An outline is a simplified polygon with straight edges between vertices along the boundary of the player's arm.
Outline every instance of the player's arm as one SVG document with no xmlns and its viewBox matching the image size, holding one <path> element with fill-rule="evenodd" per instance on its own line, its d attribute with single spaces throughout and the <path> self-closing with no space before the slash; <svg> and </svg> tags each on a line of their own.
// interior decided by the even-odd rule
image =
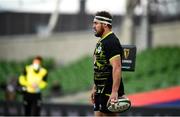
<svg viewBox="0 0 180 117">
<path fill-rule="evenodd" d="M 95 83 L 92 88 L 91 95 L 90 99 L 92 104 L 94 104 L 94 98 L 96 90 L 96 88 Z"/>
<path fill-rule="evenodd" d="M 40 83 L 38 84 L 40 89 L 41 89 L 41 90 L 46 88 L 47 86 L 47 80 L 48 74 L 47 70 L 44 69 L 43 72 L 45 75 Z"/>
<path fill-rule="evenodd" d="M 27 86 L 28 82 L 27 84 L 26 76 L 27 72 L 26 73 L 26 68 L 24 68 L 23 72 L 19 77 L 19 84 L 22 86 Z"/>
<path fill-rule="evenodd" d="M 121 58 L 119 54 L 117 55 L 116 55 L 111 58 L 110 57 L 110 61 L 109 59 L 111 66 L 112 64 L 112 76 L 113 80 L 112 91 L 110 98 L 110 100 L 113 99 L 117 100 L 118 96 L 118 92 L 120 84 L 121 78 L 120 80 L 121 76 Z"/>
</svg>

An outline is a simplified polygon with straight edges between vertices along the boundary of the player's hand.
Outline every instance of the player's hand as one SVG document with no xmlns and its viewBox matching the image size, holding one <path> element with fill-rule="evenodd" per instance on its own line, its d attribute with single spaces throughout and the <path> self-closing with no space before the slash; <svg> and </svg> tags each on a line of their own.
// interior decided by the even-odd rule
<svg viewBox="0 0 180 117">
<path fill-rule="evenodd" d="M 118 98 L 118 92 L 112 92 L 109 98 L 108 103 L 111 102 L 112 103 L 117 102 Z"/>
<path fill-rule="evenodd" d="M 95 92 L 97 91 L 93 90 L 92 89 L 90 100 L 93 105 L 95 102 Z"/>
<path fill-rule="evenodd" d="M 32 88 L 34 89 L 38 88 L 38 84 L 36 83 L 32 83 Z"/>
</svg>

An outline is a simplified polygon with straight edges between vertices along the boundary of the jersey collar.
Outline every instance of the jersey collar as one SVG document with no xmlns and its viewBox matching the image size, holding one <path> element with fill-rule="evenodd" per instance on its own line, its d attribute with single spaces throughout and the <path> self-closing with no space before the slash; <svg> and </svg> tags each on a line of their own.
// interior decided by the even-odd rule
<svg viewBox="0 0 180 117">
<path fill-rule="evenodd" d="M 109 32 L 100 39 L 100 41 L 104 39 L 109 35 L 113 33 L 111 30 L 110 32 Z"/>
</svg>

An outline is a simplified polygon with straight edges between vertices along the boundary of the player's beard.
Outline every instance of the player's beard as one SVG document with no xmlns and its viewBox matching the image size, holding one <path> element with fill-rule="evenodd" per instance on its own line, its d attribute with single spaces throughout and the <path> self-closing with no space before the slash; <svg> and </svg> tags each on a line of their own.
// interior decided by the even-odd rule
<svg viewBox="0 0 180 117">
<path fill-rule="evenodd" d="M 102 36 L 104 32 L 104 28 L 101 26 L 102 27 L 98 30 L 99 31 L 95 30 L 95 34 L 93 34 L 97 37 L 102 37 Z"/>
</svg>

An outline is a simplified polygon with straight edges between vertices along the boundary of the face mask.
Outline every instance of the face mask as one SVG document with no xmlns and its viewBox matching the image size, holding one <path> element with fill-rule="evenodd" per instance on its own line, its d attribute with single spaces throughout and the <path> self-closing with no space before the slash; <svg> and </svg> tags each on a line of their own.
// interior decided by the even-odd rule
<svg viewBox="0 0 180 117">
<path fill-rule="evenodd" d="M 33 64 L 33 68 L 36 70 L 38 70 L 40 67 L 40 65 L 38 64 Z"/>
</svg>

